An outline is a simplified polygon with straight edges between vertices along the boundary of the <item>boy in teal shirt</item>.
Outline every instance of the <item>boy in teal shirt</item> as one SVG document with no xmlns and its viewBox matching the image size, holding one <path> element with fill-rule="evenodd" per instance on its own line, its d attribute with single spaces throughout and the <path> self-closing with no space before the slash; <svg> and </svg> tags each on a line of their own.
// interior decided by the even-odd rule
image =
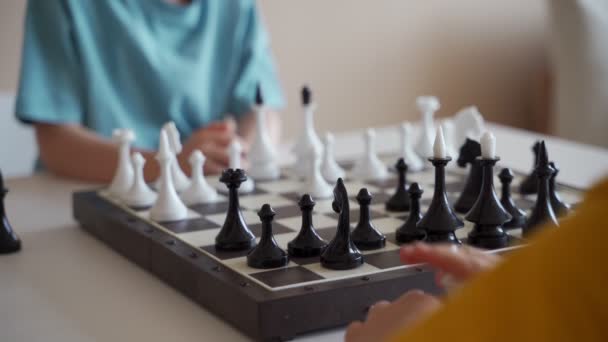
<svg viewBox="0 0 608 342">
<path fill-rule="evenodd" d="M 131 128 L 137 136 L 135 146 L 150 161 L 157 146 L 160 128 L 166 121 L 174 121 L 184 140 L 184 149 L 178 158 L 185 169 L 189 152 L 200 148 L 207 157 L 206 172 L 217 172 L 227 166 L 226 145 L 233 139 L 243 138 L 245 145 L 253 133 L 253 120 L 250 110 L 254 102 L 255 87 L 258 82 L 262 85 L 266 104 L 274 109 L 282 106 L 283 100 L 266 33 L 261 23 L 253 0 L 116 0 L 108 1 L 78 0 L 30 0 L 27 9 L 19 91 L 15 111 L 20 121 L 34 124 L 43 166 L 59 175 L 93 181 L 110 181 L 116 164 L 116 149 L 109 139 L 114 128 Z M 158 172 L 156 163 L 148 162 L 145 171 L 146 179 L 154 179 Z M 278 137 L 278 118 L 271 113 L 269 123 L 272 136 Z M 230 116 L 237 120 L 225 120 Z"/>
</svg>

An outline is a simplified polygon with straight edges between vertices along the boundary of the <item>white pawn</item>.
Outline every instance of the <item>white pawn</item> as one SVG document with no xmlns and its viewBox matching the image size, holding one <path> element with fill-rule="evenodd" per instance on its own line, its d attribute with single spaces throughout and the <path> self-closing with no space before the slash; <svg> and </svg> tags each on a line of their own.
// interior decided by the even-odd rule
<svg viewBox="0 0 608 342">
<path fill-rule="evenodd" d="M 418 155 L 423 158 L 431 157 L 433 153 L 433 144 L 435 131 L 433 119 L 434 114 L 440 107 L 439 100 L 433 96 L 419 96 L 416 100 L 416 104 L 422 115 L 421 132 L 416 145 L 415 150 Z"/>
<path fill-rule="evenodd" d="M 401 140 L 400 151 L 400 155 L 408 166 L 408 171 L 413 172 L 421 171 L 424 167 L 424 163 L 419 156 L 415 153 L 413 149 L 411 136 L 412 132 L 411 124 L 405 121 L 400 127 L 400 134 Z"/>
<path fill-rule="evenodd" d="M 308 176 L 305 181 L 303 185 L 301 192 L 300 190 L 301 195 L 308 194 L 314 198 L 312 199 L 322 199 L 331 197 L 333 194 L 333 188 L 326 182 L 321 173 L 321 160 L 319 154 L 312 154 L 307 157 L 311 162 L 309 163 L 307 172 Z"/>
<path fill-rule="evenodd" d="M 334 138 L 331 133 L 327 132 L 324 138 L 323 156 L 321 166 L 321 173 L 324 179 L 331 183 L 336 183 L 338 178 L 344 178 L 346 172 L 339 165 L 336 161 L 334 157 Z"/>
<path fill-rule="evenodd" d="M 293 149 L 296 159 L 296 163 L 299 167 L 294 168 L 295 173 L 299 176 L 305 178 L 307 177 L 307 171 L 311 162 L 308 158 L 312 155 L 321 155 L 323 146 L 314 128 L 314 111 L 316 110 L 316 106 L 312 101 L 312 94 L 309 88 L 305 86 L 302 89 L 301 98 L 303 110 L 303 131 L 301 136 L 297 139 Z"/>
<path fill-rule="evenodd" d="M 134 207 L 148 207 L 154 204 L 157 198 L 157 194 L 146 184 L 143 174 L 143 169 L 146 161 L 140 153 L 137 152 L 132 154 L 131 159 L 134 171 L 134 180 L 132 185 L 124 197 L 123 202 L 129 206 Z"/>
<path fill-rule="evenodd" d="M 108 190 L 111 195 L 119 199 L 121 199 L 127 193 L 133 182 L 134 174 L 133 168 L 130 157 L 130 153 L 131 143 L 135 140 L 135 135 L 133 131 L 128 129 L 117 129 L 113 131 L 113 139 L 118 145 L 118 164 L 112 181 Z"/>
<path fill-rule="evenodd" d="M 385 180 L 388 176 L 388 169 L 378 157 L 376 153 L 375 142 L 375 131 L 372 129 L 367 129 L 364 136 L 365 144 L 365 151 L 363 157 L 354 165 L 352 173 L 353 177 L 364 180 Z"/>
<path fill-rule="evenodd" d="M 171 165 L 175 160 L 174 155 L 171 150 L 168 139 L 166 130 L 161 130 L 160 135 L 159 150 L 156 157 L 160 165 L 160 186 L 157 199 L 152 207 L 150 211 L 150 219 L 161 222 L 183 220 L 187 218 L 188 209 L 180 199 L 174 186 L 171 174 Z"/>
<path fill-rule="evenodd" d="M 189 187 L 189 178 L 185 174 L 181 168 L 177 159 L 177 155 L 182 152 L 182 146 L 180 138 L 180 134 L 174 122 L 167 122 L 163 127 L 167 132 L 171 149 L 173 156 L 174 161 L 171 164 L 171 175 L 176 189 L 179 193 Z"/>
<path fill-rule="evenodd" d="M 229 162 L 229 168 L 236 169 L 241 169 L 241 161 L 242 147 L 239 141 L 235 139 L 230 144 L 228 148 Z M 253 191 L 255 187 L 254 180 L 248 176 L 246 181 L 242 183 L 238 189 L 239 193 L 249 193 Z M 222 192 L 226 193 L 229 191 L 225 186 L 224 188 L 220 188 Z"/>
<path fill-rule="evenodd" d="M 266 114 L 264 108 L 261 103 L 262 101 L 260 91 L 258 86 L 258 93 L 256 96 L 256 102 L 260 102 L 253 108 L 256 116 L 256 135 L 249 153 L 250 167 L 247 175 L 256 180 L 274 180 L 279 178 L 280 174 L 280 170 L 276 158 L 276 152 L 267 133 L 266 127 Z"/>
<path fill-rule="evenodd" d="M 216 189 L 210 186 L 205 179 L 203 168 L 206 158 L 200 150 L 194 150 L 190 156 L 189 161 L 191 165 L 191 179 L 189 187 L 181 193 L 181 197 L 185 204 L 189 205 L 213 202 L 217 200 L 218 196 Z"/>
</svg>

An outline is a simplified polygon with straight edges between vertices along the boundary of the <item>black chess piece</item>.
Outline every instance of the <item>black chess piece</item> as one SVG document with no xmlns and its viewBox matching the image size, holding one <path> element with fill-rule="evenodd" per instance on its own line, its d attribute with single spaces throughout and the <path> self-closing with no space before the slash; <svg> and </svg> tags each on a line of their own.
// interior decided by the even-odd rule
<svg viewBox="0 0 608 342">
<path fill-rule="evenodd" d="M 571 209 L 569 205 L 562 201 L 556 189 L 556 178 L 559 172 L 559 169 L 554 162 L 550 162 L 550 166 L 554 169 L 554 171 L 549 180 L 549 191 L 550 201 L 555 214 L 559 218 L 564 216 L 568 214 Z"/>
<path fill-rule="evenodd" d="M 396 241 L 402 243 L 406 243 L 426 239 L 426 231 L 418 227 L 418 222 L 422 219 L 422 215 L 420 207 L 420 201 L 423 191 L 417 182 L 410 184 L 408 191 L 410 196 L 410 201 L 411 207 L 409 216 L 404 224 L 397 228 L 396 233 Z"/>
<path fill-rule="evenodd" d="M 225 169 L 220 178 L 220 182 L 225 183 L 229 190 L 229 201 L 226 218 L 222 228 L 216 237 L 215 242 L 216 249 L 233 251 L 244 250 L 248 250 L 254 247 L 256 243 L 254 234 L 249 229 L 242 216 L 240 209 L 238 193 L 238 189 L 241 184 L 248 179 L 244 171 L 240 169 Z"/>
<path fill-rule="evenodd" d="M 557 220 L 551 204 L 549 192 L 549 179 L 552 175 L 554 171 L 548 161 L 548 157 L 545 142 L 541 141 L 539 145 L 538 161 L 535 172 L 538 178 L 538 193 L 535 205 L 530 216 L 527 221 L 522 230 L 524 236 L 528 236 L 534 232 L 543 224 L 547 224 L 551 223 L 558 227 Z"/>
<path fill-rule="evenodd" d="M 399 212 L 404 211 L 408 211 L 410 208 L 410 200 L 409 195 L 407 191 L 406 179 L 406 175 L 408 167 L 403 158 L 400 158 L 396 164 L 395 167 L 398 173 L 398 184 L 395 192 L 393 196 L 387 201 L 385 205 L 387 211 Z"/>
<path fill-rule="evenodd" d="M 301 197 L 301 198 L 298 204 L 302 213 L 302 223 L 301 228 L 297 236 L 293 240 L 288 243 L 288 252 L 291 257 L 310 257 L 319 256 L 326 247 L 328 243 L 318 235 L 313 225 L 312 214 L 315 203 L 310 195 L 306 194 Z"/>
<path fill-rule="evenodd" d="M 264 103 L 263 95 L 262 92 L 261 85 L 259 82 L 256 87 L 255 100 L 255 104 L 258 106 L 262 106 Z"/>
<path fill-rule="evenodd" d="M 518 228 L 522 227 L 526 221 L 526 214 L 522 209 L 518 208 L 512 198 L 511 193 L 510 186 L 514 177 L 512 171 L 508 168 L 503 168 L 499 174 L 499 178 L 502 184 L 501 203 L 507 212 L 512 216 L 511 220 L 503 224 L 503 228 L 507 229 Z"/>
<path fill-rule="evenodd" d="M 361 188 L 356 198 L 360 206 L 360 216 L 359 221 L 351 234 L 351 238 L 358 249 L 365 250 L 370 250 L 382 248 L 385 246 L 386 238 L 383 234 L 376 229 L 371 221 L 370 205 L 372 200 L 372 196 L 366 188 Z"/>
<path fill-rule="evenodd" d="M 534 162 L 533 167 L 531 172 L 520 184 L 519 188 L 519 192 L 524 195 L 536 194 L 538 186 L 538 177 L 536 173 L 536 165 L 538 161 L 539 149 L 540 145 L 540 141 L 536 141 L 532 148 L 534 155 Z"/>
<path fill-rule="evenodd" d="M 7 254 L 16 252 L 21 249 L 21 241 L 11 226 L 7 216 L 4 204 L 4 200 L 9 190 L 4 186 L 4 182 L 3 177 L 0 170 L 0 254 Z"/>
<path fill-rule="evenodd" d="M 312 93 L 309 87 L 307 86 L 303 86 L 301 90 L 301 97 L 302 105 L 307 106 L 305 105 L 310 105 L 312 101 Z"/>
<path fill-rule="evenodd" d="M 480 143 L 468 137 L 465 142 L 461 147 L 457 164 L 461 168 L 466 167 L 467 164 L 471 164 L 468 176 L 467 176 L 464 188 L 453 206 L 455 210 L 460 213 L 467 213 L 473 206 L 479 195 L 482 184 L 482 168 L 477 161 L 477 157 L 481 156 L 481 148 Z"/>
<path fill-rule="evenodd" d="M 429 158 L 435 169 L 435 185 L 433 197 L 430 206 L 426 213 L 420 221 L 417 227 L 426 231 L 427 235 L 426 242 L 445 242 L 459 244 L 461 243 L 454 233 L 456 230 L 464 226 L 463 222 L 456 216 L 447 198 L 445 183 L 445 166 L 451 161 L 451 157 L 443 158 Z"/>
<path fill-rule="evenodd" d="M 363 256 L 352 241 L 350 234 L 350 212 L 348 195 L 342 178 L 339 178 L 334 189 L 334 199 L 332 203 L 332 207 L 335 212 L 339 214 L 336 234 L 322 253 L 320 259 L 322 266 L 331 269 L 339 270 L 352 269 L 358 267 L 363 264 Z"/>
<path fill-rule="evenodd" d="M 250 267 L 263 269 L 283 267 L 287 265 L 289 261 L 289 257 L 285 251 L 279 247 L 274 238 L 272 230 L 272 222 L 276 213 L 269 204 L 264 204 L 261 208 L 258 213 L 262 223 L 262 233 L 259 242 L 255 248 L 251 250 L 247 256 L 247 263 Z"/>
<path fill-rule="evenodd" d="M 491 158 L 478 157 L 479 164 L 481 165 L 483 171 L 482 182 L 482 188 L 479 196 L 470 212 L 466 215 L 465 219 L 474 223 L 473 229 L 468 236 L 468 242 L 474 246 L 487 249 L 505 248 L 509 242 L 509 237 L 505 232 L 502 225 L 511 220 L 511 216 L 502 205 L 497 196 L 494 188 L 493 181 L 494 177 L 493 168 L 500 158 L 499 157 Z"/>
</svg>

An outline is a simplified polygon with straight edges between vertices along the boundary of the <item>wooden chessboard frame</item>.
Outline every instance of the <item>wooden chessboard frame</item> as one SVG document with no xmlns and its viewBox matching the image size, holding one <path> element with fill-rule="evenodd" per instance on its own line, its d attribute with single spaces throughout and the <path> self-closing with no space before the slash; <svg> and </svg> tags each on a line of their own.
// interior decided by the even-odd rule
<svg viewBox="0 0 608 342">
<path fill-rule="evenodd" d="M 99 191 L 85 191 L 73 193 L 73 214 L 83 228 L 115 250 L 184 294 L 255 340 L 266 341 L 287 340 L 304 333 L 341 326 L 355 320 L 364 319 L 369 306 L 378 301 L 395 299 L 409 289 L 422 289 L 431 293 L 441 293 L 435 283 L 433 270 L 423 265 L 387 270 L 376 273 L 300 286 L 270 290 L 242 274 L 224 265 L 200 249 L 181 240 L 160 225 L 140 217 L 136 212 L 127 210 L 105 196 Z"/>
</svg>

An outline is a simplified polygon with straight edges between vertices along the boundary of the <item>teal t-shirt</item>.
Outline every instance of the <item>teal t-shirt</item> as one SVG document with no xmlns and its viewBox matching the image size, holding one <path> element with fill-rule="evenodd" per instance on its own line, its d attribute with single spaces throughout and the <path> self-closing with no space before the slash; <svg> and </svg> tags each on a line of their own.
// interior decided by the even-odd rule
<svg viewBox="0 0 608 342">
<path fill-rule="evenodd" d="M 177 5 L 161 0 L 30 0 L 27 9 L 19 90 L 15 110 L 18 119 L 24 122 L 78 123 L 109 138 L 114 128 L 132 128 L 137 136 L 136 147 L 156 149 L 160 127 L 171 119 L 185 138 L 198 128 L 229 115 L 237 117 L 249 111 L 254 101 L 256 83 L 261 83 L 266 104 L 272 107 L 282 107 L 283 99 L 266 32 L 261 22 L 253 0 L 193 0 L 189 5 Z"/>
</svg>

